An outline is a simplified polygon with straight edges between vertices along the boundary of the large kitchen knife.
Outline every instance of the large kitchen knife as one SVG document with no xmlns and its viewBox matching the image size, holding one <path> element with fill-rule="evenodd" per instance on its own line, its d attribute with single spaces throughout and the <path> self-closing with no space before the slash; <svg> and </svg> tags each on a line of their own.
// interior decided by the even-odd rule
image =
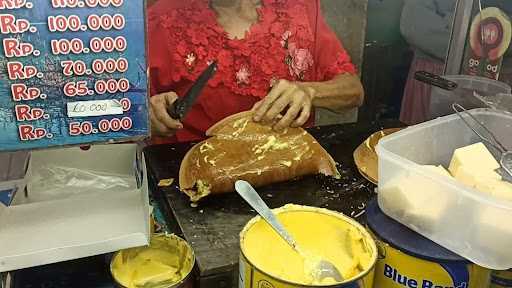
<svg viewBox="0 0 512 288">
<path fill-rule="evenodd" d="M 217 70 L 217 64 L 218 63 L 214 62 L 209 65 L 205 71 L 203 71 L 197 80 L 187 92 L 184 97 L 178 99 L 174 104 L 167 108 L 167 111 L 171 118 L 178 120 L 182 120 L 187 114 L 193 106 L 197 100 L 207 83 L 214 75 Z"/>
</svg>

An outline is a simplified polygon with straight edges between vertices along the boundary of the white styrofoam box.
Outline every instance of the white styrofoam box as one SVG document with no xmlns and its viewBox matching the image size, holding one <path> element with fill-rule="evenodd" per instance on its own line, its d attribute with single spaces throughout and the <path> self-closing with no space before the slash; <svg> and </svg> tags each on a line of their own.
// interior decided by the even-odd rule
<svg viewBox="0 0 512 288">
<path fill-rule="evenodd" d="M 86 151 L 76 147 L 32 152 L 27 177 L 28 198 L 22 193 L 17 194 L 12 205 L 8 207 L 0 204 L 0 272 L 9 271 L 97 255 L 133 247 L 147 245 L 150 238 L 148 189 L 146 167 L 143 157 L 135 144 L 95 145 Z M 104 175 L 108 181 L 118 177 L 124 185 L 97 186 L 105 189 L 90 189 L 90 185 L 99 185 L 101 181 L 97 183 L 91 181 L 94 177 L 83 179 L 79 178 L 88 173 L 94 175 Z M 67 183 L 62 179 L 60 174 L 42 174 L 48 177 L 41 177 L 41 171 L 51 171 L 49 167 L 78 172 L 69 176 Z"/>
<path fill-rule="evenodd" d="M 458 148 L 480 142 L 479 138 L 469 129 L 457 115 L 451 115 L 405 129 L 382 139 L 377 148 L 379 160 L 379 205 L 386 214 L 424 236 L 452 251 L 482 266 L 497 270 L 504 270 L 512 268 L 512 202 L 495 198 L 466 186 L 451 178 L 443 176 L 422 167 L 421 165 L 441 165 L 448 167 L 454 151 Z M 476 109 L 470 111 L 474 116 L 491 130 L 508 149 L 512 149 L 512 114 L 488 109 Z"/>
</svg>

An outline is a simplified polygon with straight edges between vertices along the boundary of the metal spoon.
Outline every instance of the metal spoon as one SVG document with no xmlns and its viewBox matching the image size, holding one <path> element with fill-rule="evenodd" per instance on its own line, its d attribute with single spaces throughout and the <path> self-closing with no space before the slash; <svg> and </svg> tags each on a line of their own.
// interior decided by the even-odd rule
<svg viewBox="0 0 512 288">
<path fill-rule="evenodd" d="M 237 181 L 235 184 L 235 188 L 238 193 L 252 208 L 256 210 L 263 219 L 278 233 L 280 237 L 284 239 L 299 255 L 303 256 L 298 247 L 296 242 L 279 221 L 251 185 L 251 184 L 245 181 Z M 332 278 L 341 283 L 344 279 L 338 269 L 329 261 L 322 259 L 317 266 L 319 272 L 318 279 L 315 279 L 321 281 L 326 278 Z"/>
</svg>

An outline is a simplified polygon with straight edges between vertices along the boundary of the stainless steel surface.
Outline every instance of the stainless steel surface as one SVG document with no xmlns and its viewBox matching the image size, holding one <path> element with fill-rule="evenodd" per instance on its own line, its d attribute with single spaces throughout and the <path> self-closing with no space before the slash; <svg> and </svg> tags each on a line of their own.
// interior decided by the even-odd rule
<svg viewBox="0 0 512 288">
<path fill-rule="evenodd" d="M 459 104 L 455 103 L 452 106 L 453 109 L 465 124 L 469 128 L 483 141 L 485 145 L 494 149 L 489 149 L 489 150 L 500 164 L 501 168 L 497 172 L 504 177 L 503 179 L 511 183 L 512 175 L 512 151 L 508 151 L 505 147 L 497 138 L 492 131 L 491 131 L 477 119 L 467 110 Z M 476 125 L 475 127 L 468 121 L 464 115 L 468 116 Z M 478 130 L 477 127 L 481 127 L 481 131 Z"/>
<path fill-rule="evenodd" d="M 481 43 L 483 49 L 485 46 L 485 33 L 483 23 L 482 5 L 481 0 L 478 0 L 479 15 L 480 21 L 480 29 Z"/>
<path fill-rule="evenodd" d="M 480 41 L 481 47 L 483 51 L 483 56 L 484 54 L 482 61 L 487 57 L 488 57 L 489 52 L 488 51 L 488 47 L 486 44 L 485 37 L 485 32 L 484 21 L 483 23 L 484 17 L 482 11 L 482 5 L 481 0 L 478 0 L 478 9 L 480 25 Z M 480 69 L 482 74 L 483 75 L 484 75 L 485 69 L 485 65 L 481 65 Z"/>
<path fill-rule="evenodd" d="M 301 255 L 303 255 L 298 248 L 296 242 L 293 238 L 282 225 L 256 191 L 251 184 L 245 181 L 237 181 L 235 184 L 235 188 L 239 195 L 255 210 L 295 251 Z M 341 274 L 333 264 L 325 260 L 321 260 L 319 264 L 318 269 L 320 272 L 318 279 L 332 278 L 339 282 L 343 281 Z"/>
<path fill-rule="evenodd" d="M 456 9 L 454 20 L 452 26 L 452 30 L 449 48 L 445 66 L 444 75 L 460 75 L 462 65 L 464 58 L 464 51 L 463 47 L 465 47 L 473 9 L 474 5 L 474 0 L 457 0 Z"/>
</svg>

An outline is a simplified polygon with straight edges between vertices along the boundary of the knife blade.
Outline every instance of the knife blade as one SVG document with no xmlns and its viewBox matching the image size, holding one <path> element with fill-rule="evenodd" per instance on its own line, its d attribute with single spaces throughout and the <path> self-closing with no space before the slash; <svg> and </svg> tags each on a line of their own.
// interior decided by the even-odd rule
<svg viewBox="0 0 512 288">
<path fill-rule="evenodd" d="M 177 120 L 182 120 L 187 114 L 193 106 L 197 100 L 207 83 L 215 74 L 217 70 L 217 62 L 214 62 L 208 66 L 205 71 L 203 71 L 197 80 L 187 92 L 184 97 L 180 98 L 172 105 L 167 108 L 167 111 L 170 117 Z"/>
</svg>

